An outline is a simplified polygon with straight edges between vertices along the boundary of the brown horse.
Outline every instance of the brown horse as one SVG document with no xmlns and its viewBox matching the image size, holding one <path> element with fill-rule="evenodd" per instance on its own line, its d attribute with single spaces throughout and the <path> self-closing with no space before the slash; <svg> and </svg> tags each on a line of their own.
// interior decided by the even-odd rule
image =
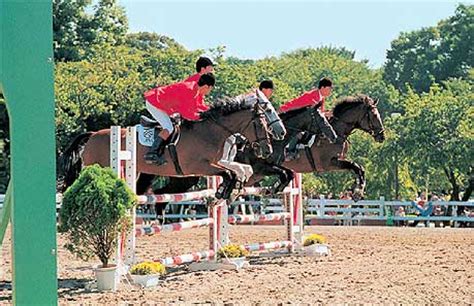
<svg viewBox="0 0 474 306">
<path fill-rule="evenodd" d="M 259 131 L 263 128 L 266 136 L 269 134 L 276 139 L 282 139 L 286 133 L 286 129 L 272 105 L 261 92 L 257 92 L 256 99 L 250 102 L 246 99 L 228 99 L 219 101 L 201 116 L 203 120 L 196 122 L 184 121 L 181 127 L 181 136 L 176 148 L 183 174 L 178 174 L 172 162 L 160 166 L 146 163 L 143 158 L 148 149 L 137 143 L 137 173 L 141 173 L 164 176 L 207 176 L 218 175 L 222 176 L 227 187 L 232 176 L 218 164 L 223 154 L 223 146 L 226 139 L 231 135 L 239 133 L 245 137 L 254 147 L 261 148 L 262 144 L 269 143 L 267 137 L 262 140 Z M 99 164 L 103 166 L 109 166 L 110 150 L 109 152 L 110 130 L 105 129 L 94 133 L 90 132 L 78 136 L 65 151 L 60 159 L 61 174 L 64 189 L 71 185 L 84 165 Z M 122 130 L 122 143 L 125 144 L 125 130 Z M 172 160 L 167 150 L 165 157 L 168 161 Z M 228 196 L 232 190 L 226 190 L 224 197 Z M 259 151 L 271 153 L 271 148 Z"/>
<path fill-rule="evenodd" d="M 291 161 L 281 163 L 284 159 L 282 146 L 286 145 L 286 141 L 272 141 L 274 150 L 273 156 L 267 160 L 257 159 L 247 154 L 245 159 L 253 166 L 254 174 L 246 184 L 251 187 L 265 176 L 279 174 L 281 183 L 286 185 L 292 177 L 286 169 L 299 173 L 320 173 L 332 171 L 352 170 L 356 176 L 355 182 L 352 187 L 354 201 L 363 197 L 366 181 L 363 167 L 352 161 L 346 159 L 348 145 L 347 138 L 356 128 L 372 135 L 377 142 L 383 142 L 385 138 L 384 133 L 384 127 L 377 107 L 378 101 L 364 95 L 359 95 L 355 97 L 346 97 L 339 101 L 332 111 L 332 116 L 329 121 L 336 133 L 343 141 L 332 144 L 326 139 L 319 139 L 316 135 L 316 140 L 312 146 L 300 151 L 299 157 Z M 198 182 L 195 178 L 173 178 L 164 190 L 168 191 L 168 187 L 174 192 L 183 192 Z M 297 125 L 303 123 L 304 110 L 290 112 L 281 115 L 288 130 L 292 130 Z M 280 175 L 279 169 L 283 169 L 282 173 L 287 175 Z"/>
</svg>

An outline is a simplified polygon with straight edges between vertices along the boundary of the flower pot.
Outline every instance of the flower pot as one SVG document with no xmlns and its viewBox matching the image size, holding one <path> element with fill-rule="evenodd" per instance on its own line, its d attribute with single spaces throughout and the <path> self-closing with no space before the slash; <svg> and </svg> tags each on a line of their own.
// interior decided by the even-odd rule
<svg viewBox="0 0 474 306">
<path fill-rule="evenodd" d="M 97 289 L 100 291 L 104 291 L 108 290 L 112 291 L 116 291 L 119 280 L 119 277 L 117 271 L 117 266 L 115 265 L 109 265 L 111 266 L 105 268 L 100 265 L 94 268 L 97 282 Z"/>
<path fill-rule="evenodd" d="M 234 266 L 238 269 L 242 268 L 246 265 L 247 261 L 246 262 L 246 257 L 239 257 L 237 258 L 222 258 L 221 261 L 222 263 L 227 264 L 236 265 Z"/>
<path fill-rule="evenodd" d="M 307 246 L 304 248 L 305 252 L 309 255 L 329 255 L 330 253 L 329 246 L 325 244 L 313 244 L 308 246 Z"/>
<path fill-rule="evenodd" d="M 145 288 L 149 287 L 153 287 L 157 286 L 159 282 L 160 276 L 159 274 L 141 275 L 134 275 L 132 274 L 131 276 L 133 280 L 134 283 L 139 285 Z"/>
</svg>

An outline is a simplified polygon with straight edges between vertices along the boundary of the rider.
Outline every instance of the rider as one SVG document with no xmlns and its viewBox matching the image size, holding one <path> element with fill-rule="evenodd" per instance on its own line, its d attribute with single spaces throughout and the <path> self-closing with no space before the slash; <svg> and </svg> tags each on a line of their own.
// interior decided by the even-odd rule
<svg viewBox="0 0 474 306">
<path fill-rule="evenodd" d="M 173 132 L 173 124 L 168 116 L 174 113 L 178 113 L 184 118 L 188 120 L 199 120 L 199 113 L 208 110 L 208 106 L 204 104 L 204 96 L 209 94 L 215 84 L 215 76 L 211 73 L 206 73 L 200 76 L 198 82 L 181 82 L 162 87 L 155 88 L 149 91 L 144 94 L 146 101 L 146 108 L 154 118 L 158 121 L 162 128 L 161 133 L 155 133 L 154 143 L 144 157 L 147 163 L 156 163 L 159 165 L 165 164 L 166 160 L 162 156 L 164 147 L 164 143 Z"/>
<path fill-rule="evenodd" d="M 260 83 L 259 88 L 259 90 L 268 98 L 266 99 L 270 99 L 273 93 L 274 87 L 273 81 L 271 80 L 264 80 Z"/>
<path fill-rule="evenodd" d="M 331 143 L 335 143 L 338 139 L 337 134 L 335 139 L 332 127 L 327 125 L 327 121 L 324 116 L 324 106 L 325 98 L 331 95 L 333 83 L 330 78 L 325 77 L 320 79 L 318 84 L 318 88 L 307 92 L 300 96 L 286 103 L 280 107 L 280 112 L 285 112 L 296 109 L 311 106 L 318 108 L 320 109 L 315 113 L 319 115 L 319 123 L 322 133 L 328 138 Z M 291 140 L 288 146 L 288 152 L 287 160 L 291 160 L 295 158 L 297 153 L 296 148 L 298 141 L 304 136 L 300 134 L 298 136 Z"/>
<path fill-rule="evenodd" d="M 325 98 L 331 95 L 333 82 L 329 78 L 325 77 L 319 81 L 318 85 L 318 89 L 314 89 L 305 93 L 299 97 L 292 100 L 286 103 L 280 107 L 280 112 L 286 112 L 290 110 L 296 109 L 309 106 L 315 106 L 320 107 L 321 112 L 324 112 L 324 106 Z"/>
<path fill-rule="evenodd" d="M 199 58 L 196 62 L 196 73 L 188 77 L 188 78 L 183 81 L 186 82 L 198 82 L 201 75 L 205 74 L 206 73 L 212 73 L 214 64 L 213 63 L 208 57 L 199 57 Z"/>
</svg>

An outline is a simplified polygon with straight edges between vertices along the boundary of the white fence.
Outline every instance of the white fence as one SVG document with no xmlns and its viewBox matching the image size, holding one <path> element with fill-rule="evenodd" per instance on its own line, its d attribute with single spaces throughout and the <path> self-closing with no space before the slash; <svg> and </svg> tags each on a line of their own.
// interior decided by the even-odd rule
<svg viewBox="0 0 474 306">
<path fill-rule="evenodd" d="M 382 197 L 378 200 L 365 200 L 357 202 L 350 200 L 340 200 L 310 199 L 306 201 L 305 218 L 309 223 L 312 220 L 332 220 L 355 221 L 367 220 L 392 221 L 442 221 L 465 222 L 474 222 L 474 202 L 449 202 L 441 201 L 429 202 L 425 211 L 417 209 L 414 202 L 406 201 L 385 201 Z M 163 216 L 158 216 L 166 221 L 173 220 L 187 220 L 208 218 L 207 209 L 203 201 L 185 201 L 181 202 L 169 202 Z M 276 213 L 283 212 L 284 208 L 281 203 L 281 199 L 265 199 L 260 201 L 255 200 L 249 201 L 237 201 L 231 204 L 230 213 L 233 214 L 232 209 L 236 210 L 240 209 L 240 214 L 247 215 Z M 457 215 L 457 206 L 463 206 L 468 208 L 472 212 L 462 215 Z M 142 213 L 138 212 L 137 216 L 144 218 L 155 219 L 156 215 L 153 213 Z M 61 195 L 58 194 L 56 198 L 58 210 L 60 207 Z M 399 207 L 404 207 L 404 216 L 397 213 Z M 4 195 L 0 195 L 0 210 L 2 207 L 4 199 Z M 448 206 L 452 206 L 452 216 L 447 215 Z M 431 211 L 428 210 L 432 207 Z"/>
</svg>

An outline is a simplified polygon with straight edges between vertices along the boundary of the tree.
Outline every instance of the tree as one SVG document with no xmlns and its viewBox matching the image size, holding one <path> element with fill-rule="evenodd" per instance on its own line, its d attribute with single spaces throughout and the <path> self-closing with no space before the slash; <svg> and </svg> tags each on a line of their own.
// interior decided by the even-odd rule
<svg viewBox="0 0 474 306">
<path fill-rule="evenodd" d="M 79 62 L 57 63 L 56 68 L 55 88 L 56 94 L 56 115 L 58 142 L 59 151 L 69 142 L 71 138 L 79 133 L 107 128 L 114 124 L 129 125 L 135 124 L 144 108 L 143 92 L 152 87 L 155 82 L 151 69 L 144 64 L 143 52 L 123 47 L 112 47 L 104 45 L 94 50 L 90 60 L 84 60 Z"/>
<path fill-rule="evenodd" d="M 116 4 L 117 0 L 100 0 L 89 13 L 92 0 L 54 0 L 53 5 L 53 28 L 54 56 L 56 61 L 77 61 L 83 59 L 90 48 L 96 45 L 106 43 L 113 45 L 119 45 L 124 43 L 126 34 L 128 30 L 128 23 L 124 9 Z"/>
<path fill-rule="evenodd" d="M 387 52 L 387 59 L 384 69 L 384 80 L 406 93 L 409 87 L 418 92 L 427 92 L 432 84 L 439 83 L 451 77 L 467 77 L 474 61 L 474 52 L 472 46 L 474 42 L 474 6 L 460 4 L 455 11 L 455 15 L 445 20 L 440 21 L 437 26 L 401 34 L 398 38 L 391 43 L 391 48 Z"/>
<path fill-rule="evenodd" d="M 428 93 L 419 95 L 412 91 L 407 94 L 405 113 L 401 119 L 402 128 L 398 131 L 403 141 L 403 149 L 405 156 L 409 158 L 411 170 L 419 184 L 433 190 L 451 189 L 451 199 L 460 200 L 459 195 L 462 187 L 467 188 L 468 184 L 472 184 L 472 174 L 474 155 L 473 147 L 474 143 L 474 108 L 472 104 L 474 97 L 472 90 L 472 81 L 451 80 L 444 83 L 445 90 L 437 85 L 432 86 Z"/>
<path fill-rule="evenodd" d="M 126 43 L 129 47 L 134 48 L 145 51 L 155 50 L 162 50 L 172 48 L 180 49 L 184 50 L 184 47 L 182 46 L 173 39 L 169 37 L 155 33 L 145 32 L 139 32 L 137 33 L 131 33 L 127 34 L 126 39 Z"/>
</svg>

